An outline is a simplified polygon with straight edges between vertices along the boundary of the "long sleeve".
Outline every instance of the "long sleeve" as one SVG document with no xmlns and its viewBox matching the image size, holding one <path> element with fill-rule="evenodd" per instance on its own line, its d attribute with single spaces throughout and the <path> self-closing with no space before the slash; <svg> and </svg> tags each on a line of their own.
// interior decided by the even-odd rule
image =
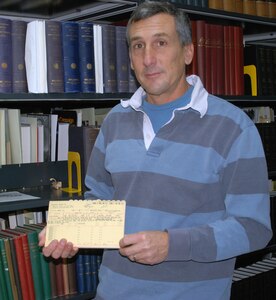
<svg viewBox="0 0 276 300">
<path fill-rule="evenodd" d="M 222 260 L 237 256 L 241 254 L 257 250 L 266 246 L 272 235 L 270 221 L 270 204 L 268 186 L 267 168 L 262 145 L 261 140 L 257 131 L 256 127 L 252 124 L 241 131 L 233 141 L 229 151 L 225 159 L 222 163 L 219 180 L 222 184 L 222 195 L 224 196 L 225 210 L 219 219 L 202 226 L 194 226 L 190 228 L 169 230 L 170 238 L 170 254 L 168 260 L 193 260 L 203 262 Z"/>
<path fill-rule="evenodd" d="M 105 144 L 103 132 L 104 131 L 100 130 L 91 154 L 87 170 L 86 178 L 85 179 L 85 183 L 88 189 L 85 193 L 85 198 L 96 199 L 112 199 L 113 193 L 113 188 L 111 180 L 111 176 L 106 170 L 104 165 L 105 163 Z"/>
</svg>

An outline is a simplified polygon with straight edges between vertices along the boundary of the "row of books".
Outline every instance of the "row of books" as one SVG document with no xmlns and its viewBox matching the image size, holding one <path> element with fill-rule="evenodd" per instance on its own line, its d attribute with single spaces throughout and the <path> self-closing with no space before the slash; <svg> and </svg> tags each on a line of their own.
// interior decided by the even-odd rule
<svg viewBox="0 0 276 300">
<path fill-rule="evenodd" d="M 44 162 L 68 160 L 68 151 L 76 151 L 85 156 L 84 160 L 87 162 L 98 131 L 98 126 L 100 126 L 106 114 L 110 108 L 98 109 L 92 107 L 73 110 L 66 110 L 58 109 L 54 110 L 49 114 L 36 113 L 22 114 L 20 109 L 4 108 L 0 108 L 0 165 Z"/>
<path fill-rule="evenodd" d="M 206 8 L 208 8 L 208 0 L 171 0 L 170 2 L 177 4 L 179 4 L 191 6 Z"/>
<path fill-rule="evenodd" d="M 66 21 L 62 22 L 50 20 L 36 20 L 29 22 L 0 18 L 0 93 L 23 93 L 27 92 L 36 93 L 90 92 L 102 93 L 131 92 L 135 91 L 137 87 L 137 82 L 129 66 L 129 62 L 126 38 L 126 27 L 106 24 L 94 24 L 90 22 L 74 22 Z"/>
<path fill-rule="evenodd" d="M 271 18 L 275 18 L 276 16 L 276 2 L 273 0 L 237 0 L 233 1 L 225 0 L 209 0 L 209 8 L 223 10 L 227 11 L 234 12 L 256 16 L 266 17 Z"/>
<path fill-rule="evenodd" d="M 244 66 L 243 31 L 241 26 L 213 24 L 203 20 L 191 20 L 193 41 L 195 52 L 194 58 L 192 64 L 188 68 L 188 73 L 198 74 L 202 80 L 209 93 L 220 95 L 244 95 L 244 74 L 243 70 Z"/>
<path fill-rule="evenodd" d="M 262 141 L 265 153 L 267 163 L 268 171 L 271 172 L 275 172 L 276 170 L 276 142 L 275 138 L 276 134 L 276 125 L 275 121 L 270 123 L 257 123 L 256 126 L 260 134 Z M 272 212 L 276 214 L 276 210 Z"/>
<path fill-rule="evenodd" d="M 275 118 L 274 109 L 268 106 L 254 106 L 256 107 L 251 106 L 249 107 L 244 107 L 242 108 L 248 115 L 253 121 L 255 123 L 268 123 L 275 122 Z"/>
<path fill-rule="evenodd" d="M 262 141 L 268 168 L 268 172 L 272 172 L 276 171 L 276 145 L 275 141 L 276 131 L 276 125 L 275 118 L 274 109 L 268 106 L 258 106 L 254 107 L 250 106 L 242 108 L 247 115 L 252 119 L 256 126 L 259 132 Z M 273 210 L 273 214 L 276 215 L 276 211 Z M 274 208 L 275 204 L 270 206 Z"/>
<path fill-rule="evenodd" d="M 38 244 L 38 234 L 46 224 L 34 224 L 30 225 L 18 226 L 13 229 L 0 230 L 0 248 L 1 252 L 0 259 L 0 299 L 7 300 L 16 300 L 20 299 L 27 300 L 46 300 L 61 296 L 76 294 L 89 293 L 94 294 L 98 283 L 98 272 L 101 261 L 101 252 L 86 249 L 80 250 L 78 254 L 72 259 L 62 259 L 56 260 L 44 257 Z"/>
<path fill-rule="evenodd" d="M 258 96 L 270 96 L 276 94 L 276 47 L 271 46 L 267 45 L 251 45 L 249 44 L 245 46 L 244 57 L 244 61 L 246 65 L 254 65 L 256 68 L 256 88 Z M 251 87 L 251 83 L 248 79 L 245 82 L 245 94 L 250 94 Z"/>
<path fill-rule="evenodd" d="M 276 131 L 276 124 L 275 120 L 274 109 L 268 106 L 260 106 L 256 107 L 246 107 L 242 108 L 254 122 L 259 132 L 262 141 L 265 154 L 267 163 L 268 171 L 272 172 L 276 171 L 276 145 L 275 141 Z M 276 210 L 272 213 L 276 215 Z"/>
<path fill-rule="evenodd" d="M 276 299 L 276 290 L 275 286 L 276 272 L 276 260 L 275 256 L 270 258 L 265 258 L 257 262 L 244 267 L 239 267 L 234 271 L 233 280 L 232 290 L 231 295 L 231 300 L 261 300 L 265 299 L 269 300 Z"/>
</svg>

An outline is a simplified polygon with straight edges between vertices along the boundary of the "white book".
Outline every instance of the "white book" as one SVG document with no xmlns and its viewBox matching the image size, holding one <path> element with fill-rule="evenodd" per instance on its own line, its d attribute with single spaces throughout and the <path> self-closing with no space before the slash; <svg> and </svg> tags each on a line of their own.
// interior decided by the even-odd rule
<svg viewBox="0 0 276 300">
<path fill-rule="evenodd" d="M 11 155 L 11 163 L 14 164 L 21 164 L 22 162 L 22 158 L 21 137 L 21 133 L 20 114 L 20 110 L 18 109 L 8 109 L 8 117 L 9 135 L 10 139 Z"/>
<path fill-rule="evenodd" d="M 24 212 L 22 211 L 18 211 L 15 213 L 16 221 L 17 226 L 23 226 L 24 224 Z"/>
<path fill-rule="evenodd" d="M 5 115 L 5 111 L 4 109 L 0 109 L 0 165 L 5 165 L 6 163 L 6 135 L 5 130 L 6 132 Z"/>
<path fill-rule="evenodd" d="M 28 23 L 27 26 L 25 48 L 25 57 L 26 71 L 28 87 L 29 92 L 34 93 L 48 93 L 47 76 L 47 64 L 46 45 L 45 22 L 44 20 L 36 20 Z"/>
<path fill-rule="evenodd" d="M 4 218 L 0 218 L 0 229 L 6 229 L 6 220 Z"/>
<path fill-rule="evenodd" d="M 38 224 L 43 222 L 43 215 L 42 211 L 36 211 L 35 214 L 35 224 Z"/>
<path fill-rule="evenodd" d="M 37 161 L 40 162 L 44 162 L 44 125 L 42 124 L 38 124 L 37 127 Z"/>
<path fill-rule="evenodd" d="M 21 116 L 21 124 L 25 124 L 30 126 L 31 136 L 31 162 L 36 162 L 38 161 L 37 156 L 37 119 L 36 117 L 26 116 Z"/>
<path fill-rule="evenodd" d="M 96 89 L 96 93 L 103 93 L 103 65 L 102 46 L 102 29 L 101 25 L 97 24 L 93 24 L 94 42 L 94 51 L 95 71 L 95 79 Z"/>
<path fill-rule="evenodd" d="M 60 161 L 64 160 L 68 160 L 69 141 L 69 123 L 58 123 L 58 147 L 57 160 Z"/>
<path fill-rule="evenodd" d="M 39 128 L 41 127 L 38 126 L 42 125 L 44 129 L 43 132 L 43 142 L 44 148 L 43 161 L 47 162 L 51 161 L 51 118 L 52 120 L 51 114 L 47 114 L 37 113 L 38 114 L 32 113 L 34 114 L 30 114 L 27 116 L 32 116 L 37 118 L 38 131 L 40 130 Z M 39 132 L 38 134 L 38 147 L 40 147 L 39 145 L 41 144 L 39 141 Z M 39 148 L 38 150 L 38 157 L 39 155 Z M 39 160 L 40 163 L 40 158 L 38 158 Z"/>
<path fill-rule="evenodd" d="M 10 214 L 9 212 L 8 219 L 9 226 L 8 227 L 12 229 L 14 229 L 17 225 L 17 221 L 16 212 L 11 212 Z"/>
<path fill-rule="evenodd" d="M 31 126 L 28 124 L 21 124 L 21 128 L 22 152 L 22 162 L 25 163 L 31 163 Z"/>
<path fill-rule="evenodd" d="M 6 164 L 11 164 L 12 162 L 11 145 L 10 133 L 9 124 L 8 110 L 7 108 L 3 108 L 5 111 L 5 134 L 6 154 Z"/>
</svg>

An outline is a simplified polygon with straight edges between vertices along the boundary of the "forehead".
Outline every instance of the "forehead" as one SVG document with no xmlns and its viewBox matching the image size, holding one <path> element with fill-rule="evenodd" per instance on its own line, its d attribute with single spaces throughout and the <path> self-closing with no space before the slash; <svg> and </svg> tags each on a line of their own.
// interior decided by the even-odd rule
<svg viewBox="0 0 276 300">
<path fill-rule="evenodd" d="M 170 36 L 176 33 L 176 29 L 174 17 L 170 15 L 164 13 L 160 13 L 151 17 L 137 21 L 137 22 L 131 24 L 129 30 L 129 36 L 131 40 L 139 37 L 140 38 L 144 38 L 156 35 L 163 34 Z"/>
</svg>

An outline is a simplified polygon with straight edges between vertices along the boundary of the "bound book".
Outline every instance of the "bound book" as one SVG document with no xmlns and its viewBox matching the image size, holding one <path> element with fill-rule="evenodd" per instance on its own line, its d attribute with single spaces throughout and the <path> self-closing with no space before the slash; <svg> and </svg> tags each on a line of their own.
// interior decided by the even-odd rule
<svg viewBox="0 0 276 300">
<path fill-rule="evenodd" d="M 12 229 L 1 230 L 1 234 L 4 235 L 13 241 L 15 247 L 16 257 L 19 275 L 22 294 L 24 300 L 26 299 L 35 300 L 34 284 L 31 266 L 30 251 L 26 234 L 21 234 L 16 232 Z"/>
<path fill-rule="evenodd" d="M 2 18 L 0 18 L 0 93 L 11 93 L 12 91 L 12 50 L 11 29 L 11 20 Z"/>
<path fill-rule="evenodd" d="M 276 81 L 274 75 L 275 77 L 276 59 L 276 52 L 273 46 L 258 45 L 248 45 L 245 47 L 244 58 L 244 65 L 255 65 L 257 73 L 257 96 L 271 95 L 275 95 L 275 85 Z M 251 86 L 245 78 L 245 94 L 251 94 Z"/>
<path fill-rule="evenodd" d="M 69 21 L 67 21 L 62 23 L 62 38 L 63 52 L 64 72 L 64 76 L 65 92 L 81 92 L 80 78 L 79 57 L 79 32 L 78 23 Z"/>
<path fill-rule="evenodd" d="M 12 93 L 24 93 L 28 92 L 26 73 L 25 56 L 25 44 L 26 38 L 27 22 L 19 20 L 12 20 L 12 30 L 11 34 L 12 40 Z"/>
<path fill-rule="evenodd" d="M 62 40 L 61 23 L 58 21 L 47 20 L 45 23 L 45 30 L 47 53 L 47 75 L 48 93 L 64 93 L 64 76 L 63 59 L 62 44 Z"/>
<path fill-rule="evenodd" d="M 46 48 L 45 25 L 45 20 L 36 20 L 28 23 L 27 26 L 26 39 L 25 50 L 25 54 L 26 72 L 28 87 L 28 91 L 32 93 L 48 93 L 47 78 L 47 57 Z"/>
<path fill-rule="evenodd" d="M 115 26 L 116 42 L 116 64 L 117 88 L 118 92 L 128 92 L 129 86 L 129 78 L 128 74 L 129 62 L 128 50 L 126 38 L 126 27 L 124 26 Z"/>
<path fill-rule="evenodd" d="M 47 246 L 53 240 L 59 240 L 64 238 L 71 242 L 76 246 L 80 248 L 119 248 L 119 241 L 124 236 L 125 214 L 126 202 L 123 200 L 80 200 L 58 201 L 49 201 L 48 218 L 46 232 L 46 238 L 45 245 Z"/>
<path fill-rule="evenodd" d="M 197 73 L 201 80 L 204 84 L 204 86 L 206 82 L 206 78 L 205 74 L 206 70 L 205 50 L 206 41 L 205 28 L 205 21 L 203 20 L 197 20 L 196 23 L 196 40 L 197 38 L 196 44 L 197 50 L 196 48 L 197 58 Z"/>
<path fill-rule="evenodd" d="M 213 9 L 217 9 L 222 10 L 223 8 L 223 0 L 209 0 L 209 8 Z"/>
<path fill-rule="evenodd" d="M 117 92 L 116 59 L 116 44 L 115 25 L 103 24 L 102 27 L 102 40 L 103 62 L 103 74 L 104 92 L 107 93 L 113 93 Z"/>
<path fill-rule="evenodd" d="M 16 281 L 16 275 L 15 270 L 17 266 L 16 257 L 14 261 L 11 254 L 16 251 L 11 248 L 13 244 L 12 240 L 0 231 L 0 248 L 1 254 L 0 256 L 3 269 L 2 270 L 0 266 L 1 273 L 0 276 L 1 280 L 0 281 L 3 288 L 1 289 L 1 293 L 5 300 L 6 299 L 18 299 L 20 294 L 21 298 L 22 297 L 20 284 L 19 281 Z"/>
<path fill-rule="evenodd" d="M 79 22 L 79 58 L 80 72 L 81 92 L 96 92 L 95 79 L 95 72 L 94 49 L 94 43 L 93 22 Z"/>
</svg>

